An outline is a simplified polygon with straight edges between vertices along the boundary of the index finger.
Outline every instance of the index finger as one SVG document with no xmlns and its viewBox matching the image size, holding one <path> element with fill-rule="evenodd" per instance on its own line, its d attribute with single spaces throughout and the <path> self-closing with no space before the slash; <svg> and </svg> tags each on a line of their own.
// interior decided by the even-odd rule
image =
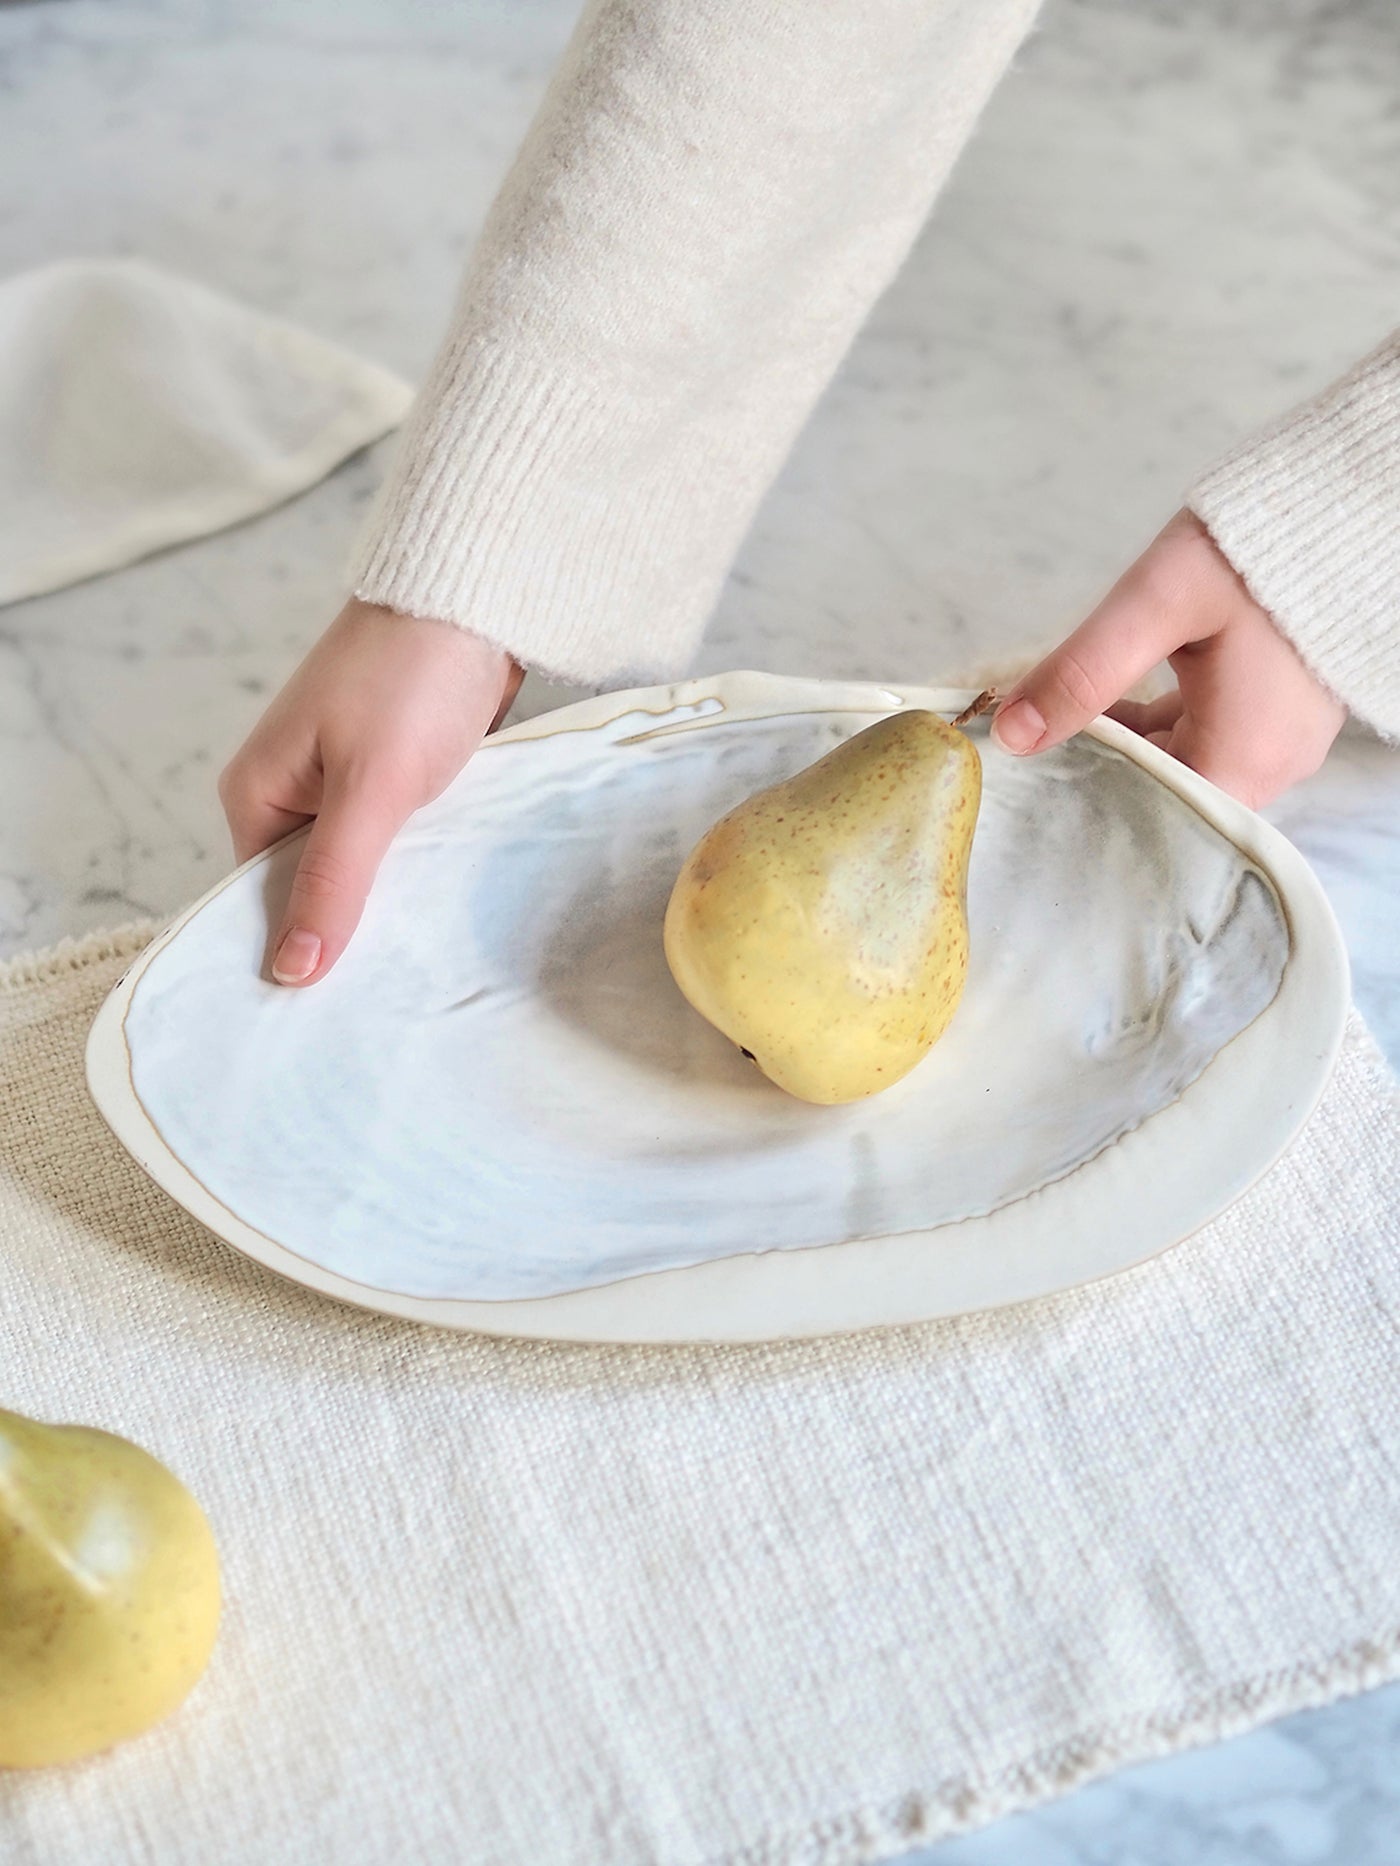
<svg viewBox="0 0 1400 1866">
<path fill-rule="evenodd" d="M 241 865 L 310 820 L 307 814 L 286 809 L 267 800 L 258 790 L 255 778 L 245 777 L 231 766 L 219 780 L 219 797 L 229 829 L 236 863 Z"/>
</svg>

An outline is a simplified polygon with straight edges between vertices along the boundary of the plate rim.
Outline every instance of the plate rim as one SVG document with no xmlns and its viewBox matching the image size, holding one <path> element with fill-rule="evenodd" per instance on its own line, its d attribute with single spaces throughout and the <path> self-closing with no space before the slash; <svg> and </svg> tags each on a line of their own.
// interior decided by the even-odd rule
<svg viewBox="0 0 1400 1866">
<path fill-rule="evenodd" d="M 545 1296 L 496 1300 L 415 1296 L 354 1281 L 299 1255 L 242 1220 L 211 1193 L 166 1143 L 135 1092 L 125 1016 L 148 967 L 199 913 L 238 879 L 308 832 L 302 827 L 220 879 L 157 934 L 111 987 L 90 1028 L 84 1055 L 88 1092 L 107 1126 L 151 1179 L 220 1240 L 291 1282 L 355 1307 L 426 1325 L 511 1337 L 590 1343 L 683 1344 L 811 1338 L 919 1323 L 1011 1306 L 1115 1276 L 1173 1248 L 1220 1214 L 1273 1166 L 1311 1114 L 1331 1075 L 1350 1008 L 1349 964 L 1339 927 L 1317 877 L 1291 842 L 1255 813 L 1117 722 L 1100 717 L 1084 733 L 1129 758 L 1180 798 L 1270 878 L 1286 918 L 1290 950 L 1276 997 L 1224 1046 L 1176 1099 L 1060 1178 L 991 1211 L 918 1230 L 792 1249 L 741 1253 Z M 798 712 L 888 712 L 914 706 L 952 713 L 971 701 L 974 690 L 899 683 L 837 681 L 739 671 L 596 695 L 519 723 L 491 737 L 476 755 L 568 731 L 603 731 L 628 715 L 696 710 L 655 730 L 667 734 Z M 1178 1186 L 1156 1189 L 1143 1236 L 1105 1262 L 1101 1213 L 1085 1210 L 1084 1175 L 1093 1169 L 1090 1197 L 1101 1206 L 1119 1203 L 1098 1184 L 1129 1179 L 1147 1140 L 1175 1128 L 1184 1142 L 1203 1137 L 1196 1112 L 1205 1096 L 1218 1098 L 1232 1077 L 1264 1138 L 1232 1172 L 1217 1123 L 1210 1123 L 1212 1192 L 1193 1201 Z M 1307 1042 L 1291 1097 L 1281 1097 L 1265 1051 L 1280 1017 L 1302 1018 Z M 1052 1228 L 1099 1219 L 1075 1242 L 1072 1273 L 1037 1274 L 1047 1253 L 1034 1248 Z M 953 1231 L 981 1240 L 983 1270 L 970 1263 L 950 1279 L 946 1257 L 929 1251 L 928 1242 Z M 1009 1260 L 1023 1272 L 994 1294 L 991 1288 Z"/>
</svg>

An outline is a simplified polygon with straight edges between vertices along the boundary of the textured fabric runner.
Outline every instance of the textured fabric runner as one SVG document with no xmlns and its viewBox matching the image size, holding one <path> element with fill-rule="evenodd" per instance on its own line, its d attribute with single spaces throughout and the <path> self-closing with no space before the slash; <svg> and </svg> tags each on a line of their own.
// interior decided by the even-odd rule
<svg viewBox="0 0 1400 1866">
<path fill-rule="evenodd" d="M 1400 1109 L 1385 1064 L 1355 1018 L 1325 1101 L 1286 1159 L 1226 1216 L 1156 1262 L 1092 1287 L 1007 1312 L 812 1344 L 638 1350 L 528 1344 L 429 1331 L 341 1308 L 281 1282 L 218 1243 L 167 1201 L 111 1141 L 83 1091 L 81 1049 L 92 1014 L 145 935 L 94 939 L 0 969 L 0 1405 L 127 1433 L 170 1461 L 208 1508 L 226 1563 L 227 1616 L 211 1670 L 184 1710 L 153 1734 L 78 1767 L 0 1778 L 0 1857 L 10 1866 L 450 1861 L 494 1866 L 851 1866 L 990 1819 L 1118 1767 L 1380 1682 L 1400 1672 Z"/>
</svg>

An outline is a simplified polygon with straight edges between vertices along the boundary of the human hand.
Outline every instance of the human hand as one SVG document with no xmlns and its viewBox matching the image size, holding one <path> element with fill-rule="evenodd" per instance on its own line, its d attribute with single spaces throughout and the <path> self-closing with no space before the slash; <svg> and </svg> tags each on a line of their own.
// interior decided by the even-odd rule
<svg viewBox="0 0 1400 1866">
<path fill-rule="evenodd" d="M 1346 709 L 1314 677 L 1192 511 L 1179 512 L 1068 639 L 1011 688 L 994 719 L 993 735 L 1005 750 L 1023 754 L 1050 749 L 1104 711 L 1255 809 L 1316 770 L 1345 721 Z M 1121 699 L 1129 687 L 1165 659 L 1177 677 L 1178 690 L 1144 705 Z"/>
<path fill-rule="evenodd" d="M 352 599 L 309 653 L 222 774 L 218 788 L 240 864 L 312 819 L 284 913 L 271 944 L 273 978 L 283 984 L 308 985 L 323 977 L 341 955 L 356 928 L 382 857 L 407 816 L 442 792 L 509 708 L 524 674 L 505 652 L 452 625 L 405 616 Z"/>
</svg>

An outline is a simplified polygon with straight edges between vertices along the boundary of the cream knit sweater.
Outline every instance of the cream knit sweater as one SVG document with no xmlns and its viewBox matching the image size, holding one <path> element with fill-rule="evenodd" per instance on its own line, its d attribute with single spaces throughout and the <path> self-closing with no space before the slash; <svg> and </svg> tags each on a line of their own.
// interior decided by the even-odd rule
<svg viewBox="0 0 1400 1866">
<path fill-rule="evenodd" d="M 1031 24 L 1035 0 L 590 0 L 534 123 L 496 201 L 470 263 L 450 332 L 422 391 L 359 555 L 354 587 L 364 599 L 471 628 L 547 674 L 592 686 L 674 675 L 686 666 L 754 510 L 874 300 L 897 270 L 986 100 Z M 1193 489 L 1189 501 L 1314 670 L 1362 719 L 1400 737 L 1400 333 L 1342 383 L 1235 453 Z"/>
</svg>

